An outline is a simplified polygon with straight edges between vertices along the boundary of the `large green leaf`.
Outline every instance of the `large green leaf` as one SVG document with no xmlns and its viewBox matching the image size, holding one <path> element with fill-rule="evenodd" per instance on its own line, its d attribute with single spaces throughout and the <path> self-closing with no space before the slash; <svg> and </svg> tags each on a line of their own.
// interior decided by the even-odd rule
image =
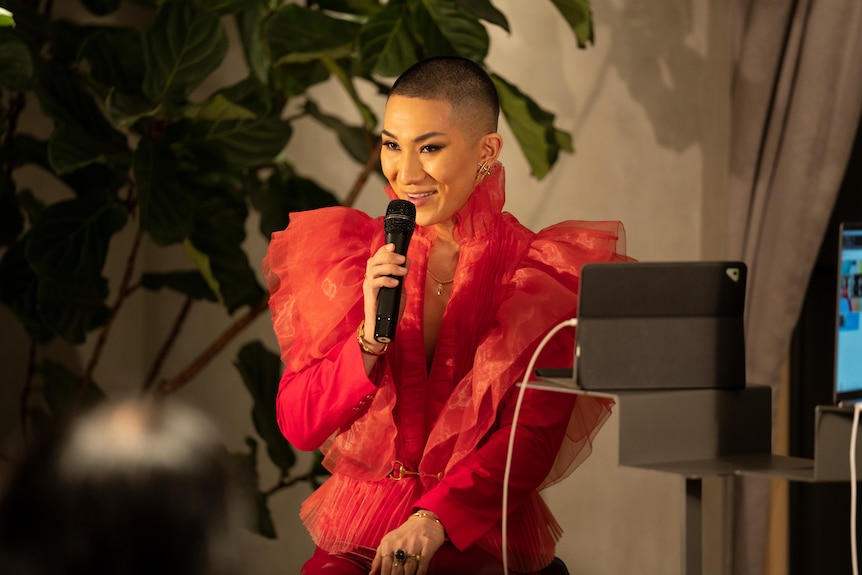
<svg viewBox="0 0 862 575">
<path fill-rule="evenodd" d="M 255 3 L 237 12 L 236 17 L 237 25 L 242 43 L 245 59 L 253 78 L 262 83 L 268 80 L 269 61 L 263 35 L 263 23 L 267 14 L 265 7 L 260 3 Z"/>
<path fill-rule="evenodd" d="M 226 99 L 232 103 L 254 113 L 255 117 L 270 117 L 275 109 L 281 110 L 282 104 L 270 86 L 250 76 L 243 80 L 220 90 L 215 94 Z"/>
<path fill-rule="evenodd" d="M 265 348 L 259 340 L 243 345 L 239 352 L 235 364 L 254 402 L 252 416 L 257 433 L 266 442 L 268 454 L 273 462 L 285 476 L 289 475 L 291 468 L 296 464 L 296 456 L 292 447 L 282 434 L 276 421 L 276 401 L 282 368 L 282 364 L 279 355 Z"/>
<path fill-rule="evenodd" d="M 251 196 L 254 207 L 261 213 L 260 230 L 264 237 L 269 240 L 273 232 L 283 230 L 289 224 L 289 213 L 299 211 L 339 205 L 337 198 L 312 180 L 300 177 L 289 170 L 283 169 L 273 174 L 264 185 L 253 190 Z"/>
<path fill-rule="evenodd" d="M 99 277 L 104 266 L 111 237 L 116 230 L 118 218 L 125 219 L 125 208 L 108 199 L 98 200 L 94 198 L 74 198 L 49 205 L 32 227 L 26 254 L 27 260 L 40 277 L 54 278 L 59 282 L 87 282 Z"/>
<path fill-rule="evenodd" d="M 550 0 L 563 16 L 574 33 L 576 38 L 577 43 L 580 48 L 585 48 L 588 43 L 592 44 L 594 41 L 594 34 L 590 4 L 590 0 Z"/>
<path fill-rule="evenodd" d="M 422 42 L 424 49 L 424 56 L 460 56 L 478 62 L 483 61 L 489 51 L 489 37 L 486 29 L 478 20 L 463 11 L 459 10 L 454 0 L 419 0 L 414 9 L 412 24 L 415 36 Z"/>
<path fill-rule="evenodd" d="M 195 211 L 195 228 L 190 239 L 195 248 L 208 257 L 208 264 L 218 285 L 218 291 L 225 306 L 231 314 L 241 306 L 256 304 L 263 296 L 264 292 L 250 266 L 248 258 L 242 247 L 245 236 L 245 222 L 247 215 L 247 208 L 243 197 L 238 194 L 210 190 L 208 197 L 201 199 Z"/>
<path fill-rule="evenodd" d="M 267 506 L 267 496 L 259 490 L 259 476 L 257 470 L 257 441 L 247 436 L 246 443 L 250 449 L 250 453 L 230 453 L 230 462 L 245 500 L 248 513 L 246 517 L 248 529 L 265 537 L 273 539 L 277 536 L 270 512 Z"/>
<path fill-rule="evenodd" d="M 113 140 L 117 137 L 117 133 L 104 116 L 92 96 L 85 88 L 80 77 L 71 70 L 55 65 L 45 65 L 37 70 L 35 90 L 44 112 L 59 124 L 79 126 L 93 137 Z"/>
<path fill-rule="evenodd" d="M 333 18 L 320 11 L 308 9 L 295 4 L 287 4 L 282 7 L 271 17 L 266 26 L 265 35 L 273 64 L 281 64 L 314 61 L 324 56 L 335 59 L 348 55 L 352 52 L 354 42 L 360 30 L 359 24 L 345 20 Z"/>
<path fill-rule="evenodd" d="M 570 135 L 556 129 L 553 124 L 554 118 L 553 114 L 540 108 L 535 102 L 516 87 L 493 73 L 491 77 L 500 96 L 501 108 L 510 127 L 531 168 L 532 175 L 541 180 L 549 172 L 550 168 L 556 161 L 562 145 L 565 151 L 572 152 Z"/>
<path fill-rule="evenodd" d="M 246 120 L 194 121 L 189 123 L 188 138 L 183 145 L 192 148 L 202 148 L 228 166 L 252 167 L 264 164 L 271 164 L 288 143 L 292 132 L 290 124 L 275 117 Z"/>
<path fill-rule="evenodd" d="M 190 93 L 220 65 L 227 51 L 227 39 L 218 14 L 197 7 L 197 3 L 188 1 L 170 1 L 164 3 L 147 28 L 143 36 L 145 69 L 144 93 L 155 102 L 164 102 L 170 105 L 177 105 L 185 101 Z"/>
<path fill-rule="evenodd" d="M 140 141 L 134 160 L 134 173 L 137 187 L 142 227 L 157 244 L 166 245 L 180 242 L 191 234 L 193 227 L 194 206 L 193 195 L 187 187 L 177 176 L 176 160 L 162 142 L 147 138 Z"/>
<path fill-rule="evenodd" d="M 353 78 L 340 62 L 327 57 L 323 57 L 322 61 L 330 71 L 339 81 L 348 93 L 362 116 L 365 127 L 369 130 L 373 130 L 377 124 L 377 119 L 372 109 L 361 98 L 353 82 Z"/>
<path fill-rule="evenodd" d="M 107 280 L 102 277 L 83 283 L 75 283 L 41 277 L 37 297 L 37 304 L 42 318 L 46 326 L 69 342 L 76 345 L 84 343 L 86 335 L 91 331 L 104 325 L 108 320 L 110 312 L 105 303 L 109 293 Z"/>
<path fill-rule="evenodd" d="M 30 86 L 34 73 L 34 65 L 30 51 L 25 43 L 15 36 L 0 33 L 0 86 L 11 91 L 26 91 Z"/>
<path fill-rule="evenodd" d="M 330 73 L 327 67 L 319 60 L 308 62 L 284 64 L 272 70 L 273 81 L 285 98 L 289 98 L 303 94 L 312 86 L 323 82 L 329 79 Z"/>
<path fill-rule="evenodd" d="M 374 148 L 374 143 L 377 137 L 361 127 L 347 125 L 341 119 L 331 115 L 324 114 L 313 100 L 307 100 L 304 110 L 311 116 L 325 126 L 335 132 L 341 144 L 354 160 L 364 165 L 368 160 L 369 155 Z"/>
<path fill-rule="evenodd" d="M 119 168 L 105 164 L 94 163 L 83 167 L 76 171 L 62 176 L 62 181 L 75 192 L 78 198 L 87 199 L 98 202 L 104 202 L 108 198 L 117 199 L 120 189 L 129 186 L 128 170 L 124 168 Z M 125 222 L 125 218 L 121 221 L 117 221 L 118 225 L 116 229 L 121 228 Z"/>
<path fill-rule="evenodd" d="M 15 27 L 14 15 L 9 11 L 4 8 L 0 8 L 0 27 Z"/>
<path fill-rule="evenodd" d="M 4 247 L 11 244 L 16 240 L 23 230 L 24 224 L 24 219 L 16 197 L 16 187 L 14 181 L 5 172 L 0 174 L 0 247 Z"/>
<path fill-rule="evenodd" d="M 91 77 L 98 83 L 107 88 L 125 95 L 142 96 L 142 85 L 144 78 L 145 62 L 142 38 L 138 32 L 130 28 L 103 28 L 88 36 L 81 46 L 80 56 L 87 61 Z"/>
<path fill-rule="evenodd" d="M 119 166 L 124 172 L 128 167 L 132 156 L 127 146 L 125 137 L 117 132 L 109 132 L 110 137 L 106 138 L 104 134 L 97 135 L 89 133 L 83 126 L 61 123 L 56 126 L 50 137 L 48 145 L 48 158 L 54 172 L 60 175 L 65 175 L 94 164 L 107 164 Z"/>
<path fill-rule="evenodd" d="M 455 0 L 458 7 L 470 14 L 500 27 L 506 31 L 510 32 L 509 24 L 505 15 L 492 5 L 491 0 Z"/>
<path fill-rule="evenodd" d="M 28 234 L 6 249 L 0 260 L 0 302 L 11 310 L 27 331 L 32 338 L 42 343 L 46 343 L 52 338 L 53 333 L 46 325 L 39 312 L 38 301 L 38 292 L 39 282 L 38 278 L 25 258 L 25 250 L 29 238 Z"/>
<path fill-rule="evenodd" d="M 366 71 L 389 77 L 397 76 L 419 60 L 408 24 L 411 12 L 405 0 L 392 0 L 380 11 L 371 17 L 363 27 L 359 37 L 359 44 L 363 67 Z"/>
<path fill-rule="evenodd" d="M 44 381 L 44 397 L 52 413 L 56 417 L 65 415 L 73 411 L 105 400 L 105 394 L 95 382 L 90 381 L 82 393 L 82 378 L 72 372 L 64 366 L 50 360 L 44 360 L 39 367 L 39 372 Z"/>
<path fill-rule="evenodd" d="M 79 60 L 81 48 L 90 36 L 98 33 L 101 27 L 90 25 L 80 25 L 68 20 L 52 20 L 47 27 L 48 37 L 51 53 L 51 63 L 56 66 L 61 66 L 65 68 L 74 68 Z"/>
<path fill-rule="evenodd" d="M 256 118 L 256 114 L 252 111 L 240 105 L 235 104 L 222 94 L 215 94 L 201 103 L 188 106 L 183 110 L 183 117 L 194 120 L 214 121 L 231 120 L 251 120 Z"/>
<path fill-rule="evenodd" d="M 217 301 L 216 296 L 199 270 L 181 271 L 161 273 L 143 273 L 141 279 L 141 285 L 146 289 L 152 290 L 169 289 L 188 296 L 196 300 L 202 300 Z"/>
</svg>

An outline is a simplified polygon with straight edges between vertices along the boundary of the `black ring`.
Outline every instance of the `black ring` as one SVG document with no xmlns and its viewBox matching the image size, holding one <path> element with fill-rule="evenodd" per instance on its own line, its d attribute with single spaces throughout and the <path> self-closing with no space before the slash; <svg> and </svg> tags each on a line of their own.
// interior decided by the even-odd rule
<svg viewBox="0 0 862 575">
<path fill-rule="evenodd" d="M 401 565 L 405 563 L 407 558 L 407 552 L 403 549 L 397 549 L 394 553 L 394 558 L 393 565 Z"/>
</svg>

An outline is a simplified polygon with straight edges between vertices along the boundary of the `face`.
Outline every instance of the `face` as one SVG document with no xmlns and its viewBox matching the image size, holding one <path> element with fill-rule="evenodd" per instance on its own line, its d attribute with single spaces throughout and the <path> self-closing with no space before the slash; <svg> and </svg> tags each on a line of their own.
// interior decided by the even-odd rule
<svg viewBox="0 0 862 575">
<path fill-rule="evenodd" d="M 416 206 L 416 223 L 422 226 L 452 226 L 454 214 L 463 207 L 476 185 L 478 164 L 483 161 L 493 162 L 499 153 L 500 143 L 498 134 L 470 138 L 469 126 L 462 127 L 455 122 L 449 103 L 444 101 L 392 96 L 386 106 L 382 136 L 381 163 L 384 174 L 398 198 L 408 200 Z"/>
</svg>

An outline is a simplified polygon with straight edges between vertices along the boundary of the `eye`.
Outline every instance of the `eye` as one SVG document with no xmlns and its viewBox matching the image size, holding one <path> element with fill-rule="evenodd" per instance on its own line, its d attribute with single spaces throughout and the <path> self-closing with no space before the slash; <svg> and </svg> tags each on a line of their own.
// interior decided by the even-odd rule
<svg viewBox="0 0 862 575">
<path fill-rule="evenodd" d="M 384 148 L 391 151 L 398 151 L 399 147 L 397 143 L 393 141 L 384 141 L 382 144 L 383 148 Z"/>
<path fill-rule="evenodd" d="M 436 152 L 442 149 L 443 147 L 444 146 L 434 145 L 426 145 L 421 148 L 421 152 L 426 153 L 431 153 Z"/>
</svg>

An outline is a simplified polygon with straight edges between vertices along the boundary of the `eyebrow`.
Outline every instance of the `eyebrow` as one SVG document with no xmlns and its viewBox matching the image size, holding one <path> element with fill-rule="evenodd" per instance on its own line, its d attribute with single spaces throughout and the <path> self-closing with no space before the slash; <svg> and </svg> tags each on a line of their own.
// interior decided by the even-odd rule
<svg viewBox="0 0 862 575">
<path fill-rule="evenodd" d="M 423 134 L 413 139 L 413 143 L 419 143 L 431 138 L 438 136 L 445 136 L 445 134 L 441 132 L 428 132 L 430 133 Z M 398 141 L 398 137 L 384 129 L 381 134 Z"/>
</svg>

